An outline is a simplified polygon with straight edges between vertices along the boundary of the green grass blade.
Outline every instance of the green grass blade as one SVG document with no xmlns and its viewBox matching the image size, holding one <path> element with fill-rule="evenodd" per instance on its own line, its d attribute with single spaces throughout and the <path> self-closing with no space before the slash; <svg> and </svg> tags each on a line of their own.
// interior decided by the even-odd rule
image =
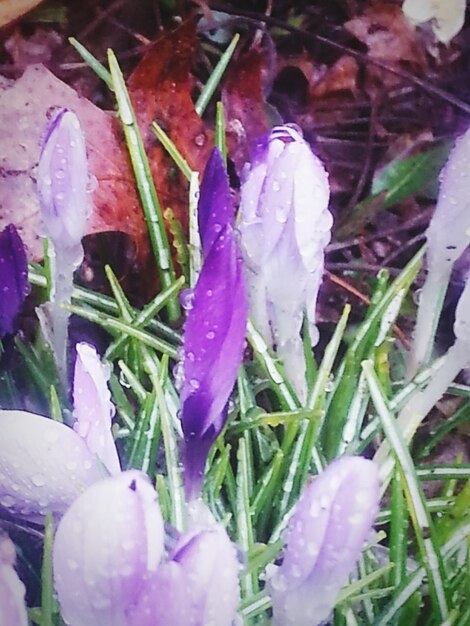
<svg viewBox="0 0 470 626">
<path fill-rule="evenodd" d="M 157 138 L 173 160 L 182 173 L 189 182 L 191 180 L 192 170 L 191 168 L 176 146 L 164 130 L 154 121 L 151 126 L 151 127 Z"/>
<path fill-rule="evenodd" d="M 81 57 L 96 74 L 100 78 L 102 79 L 110 90 L 114 92 L 114 87 L 112 77 L 110 73 L 104 65 L 93 55 L 79 42 L 73 37 L 69 37 L 68 41 L 74 48 Z"/>
<path fill-rule="evenodd" d="M 445 582 L 444 569 L 438 543 L 435 538 L 433 524 L 426 506 L 426 501 L 410 454 L 397 428 L 396 421 L 389 409 L 377 376 L 370 361 L 364 361 L 363 366 L 373 402 L 382 424 L 385 433 L 403 476 L 403 483 L 406 494 L 409 511 L 415 530 L 415 534 L 429 581 L 430 593 L 435 609 L 441 620 L 447 619 L 449 611 L 448 607 L 447 588 Z"/>
<path fill-rule="evenodd" d="M 156 260 L 162 287 L 167 288 L 175 282 L 175 274 L 168 240 L 161 210 L 151 172 L 149 162 L 144 147 L 133 108 L 120 67 L 112 50 L 108 50 L 108 60 L 118 108 L 141 201 L 153 251 Z M 168 313 L 171 320 L 179 319 L 180 309 L 177 297 L 168 302 Z"/>
<path fill-rule="evenodd" d="M 231 42 L 220 58 L 212 73 L 200 94 L 195 104 L 195 109 L 198 114 L 202 116 L 209 102 L 218 86 L 223 75 L 231 59 L 240 38 L 240 34 L 236 33 Z"/>
</svg>

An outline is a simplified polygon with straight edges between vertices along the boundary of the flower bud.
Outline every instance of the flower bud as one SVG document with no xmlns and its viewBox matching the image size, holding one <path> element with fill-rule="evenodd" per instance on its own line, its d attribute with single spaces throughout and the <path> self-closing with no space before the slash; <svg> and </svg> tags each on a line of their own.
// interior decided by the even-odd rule
<svg viewBox="0 0 470 626">
<path fill-rule="evenodd" d="M 67 426 L 48 418 L 23 411 L 9 410 L 0 410 L 0 506 L 10 514 L 38 522 L 43 521 L 45 514 L 49 512 L 60 516 L 84 489 L 106 475 L 106 470 L 96 456 L 91 453 L 83 439 Z"/>
<path fill-rule="evenodd" d="M 342 457 L 332 463 L 306 487 L 289 522 L 284 559 L 280 567 L 272 566 L 268 586 L 273 605 L 274 624 L 278 626 L 314 626 L 327 619 L 334 606 L 336 598 L 360 556 L 364 544 L 377 514 L 380 497 L 377 467 L 373 462 L 360 457 Z"/>
<path fill-rule="evenodd" d="M 196 285 L 184 329 L 183 387 L 181 393 L 181 417 L 185 443 L 184 457 L 186 493 L 189 499 L 198 496 L 201 487 L 205 462 L 209 449 L 223 428 L 227 414 L 226 407 L 241 362 L 246 330 L 248 307 L 242 260 L 232 224 L 233 214 L 228 179 L 220 154 L 214 151 L 204 174 L 199 205 L 199 225 L 204 257 L 204 263 Z"/>
<path fill-rule="evenodd" d="M 83 342 L 76 345 L 77 357 L 75 365 L 73 394 L 75 420 L 73 428 L 87 444 L 88 449 L 97 455 L 111 475 L 121 472 L 120 464 L 111 430 L 111 421 L 115 411 L 107 384 L 109 377 L 109 368 L 102 364 L 94 347 Z"/>
<path fill-rule="evenodd" d="M 47 236 L 52 240 L 56 248 L 74 248 L 79 245 L 85 233 L 88 199 L 87 194 L 88 174 L 85 139 L 78 119 L 74 112 L 64 108 L 57 111 L 50 122 L 43 145 L 38 166 L 37 187 L 44 226 Z"/>
<path fill-rule="evenodd" d="M 129 625 L 128 616 L 137 602 L 149 576 L 156 572 L 163 552 L 163 523 L 155 491 L 146 475 L 141 472 L 131 470 L 102 480 L 85 491 L 70 507 L 58 526 L 53 547 L 53 566 L 55 586 L 64 619 L 71 626 L 125 626 Z"/>
<path fill-rule="evenodd" d="M 10 223 L 0 234 L 0 338 L 14 332 L 16 318 L 29 291 L 27 268 L 27 258 L 23 243 L 14 225 Z"/>
<path fill-rule="evenodd" d="M 250 301 L 250 315 L 256 327 L 270 346 L 276 346 L 277 353 L 283 359 L 287 375 L 302 400 L 306 396 L 305 365 L 300 334 L 305 314 L 309 323 L 312 346 L 318 342 L 318 331 L 315 325 L 317 296 L 322 278 L 325 247 L 329 241 L 332 217 L 327 209 L 329 200 L 329 187 L 327 174 L 321 162 L 312 152 L 308 144 L 294 127 L 288 125 L 273 128 L 271 132 L 258 140 L 242 186 L 239 227 L 243 252 L 247 267 L 247 278 Z"/>
<path fill-rule="evenodd" d="M 224 528 L 213 519 L 201 526 L 195 527 L 180 538 L 169 560 L 161 565 L 141 600 L 130 622 L 130 626 L 185 626 L 192 624 L 199 626 L 232 626 L 239 602 L 239 588 L 238 579 L 240 567 L 236 557 L 236 551 Z"/>
</svg>

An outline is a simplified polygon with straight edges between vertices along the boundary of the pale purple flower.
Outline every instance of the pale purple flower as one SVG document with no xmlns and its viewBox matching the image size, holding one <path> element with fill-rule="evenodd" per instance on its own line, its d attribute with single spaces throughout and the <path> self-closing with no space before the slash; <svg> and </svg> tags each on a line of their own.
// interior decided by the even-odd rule
<svg viewBox="0 0 470 626">
<path fill-rule="evenodd" d="M 15 329 L 15 320 L 29 291 L 27 268 L 27 259 L 24 245 L 14 225 L 10 223 L 0 234 L 0 338 L 8 334 L 12 334 Z"/>
<path fill-rule="evenodd" d="M 378 511 L 380 498 L 377 466 L 373 462 L 360 457 L 341 457 L 333 462 L 306 487 L 289 522 L 284 558 L 280 567 L 272 566 L 269 573 L 268 588 L 273 603 L 273 623 L 277 626 L 315 626 L 327 619 L 334 606 L 338 593 L 347 580 L 360 556 L 365 541 L 369 534 Z"/>
<path fill-rule="evenodd" d="M 137 602 L 148 580 L 157 570 L 163 551 L 163 523 L 156 493 L 146 475 L 136 470 L 131 470 L 105 479 L 88 488 L 70 507 L 61 520 L 54 539 L 53 554 L 54 581 L 63 617 L 69 626 L 128 626 L 129 616 Z"/>
<path fill-rule="evenodd" d="M 332 217 L 328 210 L 329 194 L 328 176 L 321 162 L 312 152 L 309 145 L 295 127 L 287 125 L 273 128 L 271 132 L 258 140 L 242 185 L 239 228 L 242 248 L 247 268 L 247 278 L 250 301 L 250 315 L 256 327 L 270 346 L 275 346 L 278 354 L 283 360 L 288 377 L 302 400 L 306 395 L 305 366 L 302 341 L 300 334 L 305 314 L 309 323 L 312 346 L 318 342 L 318 331 L 315 325 L 317 297 L 322 278 L 325 248 L 330 239 Z"/>
<path fill-rule="evenodd" d="M 16 554 L 14 545 L 7 536 L 0 535 L 0 626 L 28 626 L 28 622 L 27 611 L 25 603 L 25 588 L 18 576 L 14 568 Z"/>
<path fill-rule="evenodd" d="M 111 430 L 111 422 L 115 412 L 107 382 L 110 376 L 109 367 L 102 364 L 95 348 L 88 344 L 82 342 L 76 345 L 77 356 L 75 367 L 73 392 L 75 421 L 73 428 L 86 442 L 88 449 L 100 459 L 111 475 L 121 472 L 120 463 Z"/>
<path fill-rule="evenodd" d="M 59 109 L 48 126 L 39 161 L 37 179 L 37 188 L 40 204 L 44 230 L 51 244 L 48 248 L 48 253 L 52 279 L 50 301 L 38 308 L 38 315 L 45 338 L 52 347 L 59 375 L 64 388 L 68 385 L 67 366 L 68 324 L 70 313 L 62 306 L 70 303 L 73 289 L 73 273 L 79 266 L 83 258 L 83 249 L 81 241 L 85 234 L 88 209 L 88 174 L 85 139 L 78 119 L 74 112 L 67 109 Z"/>
<path fill-rule="evenodd" d="M 12 410 L 0 410 L 0 507 L 13 515 L 35 521 L 41 521 L 46 513 L 50 512 L 56 515 L 61 515 L 82 491 L 105 475 L 106 471 L 99 459 L 89 450 L 84 440 L 66 425 L 36 414 Z"/>
<path fill-rule="evenodd" d="M 150 584 L 142 596 L 129 626 L 186 626 L 190 624 L 197 626 L 229 626 L 233 624 L 239 602 L 239 587 L 238 578 L 240 569 L 235 548 L 223 527 L 210 517 L 205 523 L 195 526 L 190 523 L 192 529 L 181 536 L 168 560 L 161 564 Z"/>
<path fill-rule="evenodd" d="M 56 247 L 63 248 L 74 248 L 79 245 L 85 233 L 88 198 L 87 190 L 88 174 L 85 139 L 76 114 L 70 110 L 63 108 L 56 111 L 47 129 L 42 148 L 37 172 L 37 188 L 45 231 Z"/>
<path fill-rule="evenodd" d="M 183 385 L 181 393 L 181 417 L 185 443 L 184 459 L 186 492 L 189 498 L 197 496 L 201 487 L 205 462 L 209 449 L 223 428 L 226 418 L 226 406 L 235 381 L 242 357 L 247 321 L 247 298 L 241 257 L 232 224 L 233 220 L 228 179 L 219 154 L 213 152 L 201 186 L 200 217 L 201 239 L 203 243 L 204 260 L 203 267 L 195 288 L 191 307 L 188 311 L 184 330 Z"/>
<path fill-rule="evenodd" d="M 434 338 L 450 276 L 455 263 L 470 244 L 470 196 L 468 182 L 470 174 L 470 129 L 458 139 L 440 175 L 440 190 L 435 210 L 426 233 L 427 241 L 426 259 L 427 265 L 427 274 L 420 296 L 413 345 L 409 353 L 407 368 L 408 378 L 412 378 L 422 366 L 429 361 L 434 344 Z"/>
<path fill-rule="evenodd" d="M 109 473 L 116 473 L 121 469 L 111 431 L 111 419 L 113 411 L 106 383 L 106 374 L 93 347 L 78 343 L 74 392 L 75 412 L 74 429 L 46 417 L 23 411 L 0 409 L 0 507 L 12 514 L 34 521 L 43 521 L 45 513 L 50 512 L 57 516 L 62 515 L 79 494 Z"/>
</svg>

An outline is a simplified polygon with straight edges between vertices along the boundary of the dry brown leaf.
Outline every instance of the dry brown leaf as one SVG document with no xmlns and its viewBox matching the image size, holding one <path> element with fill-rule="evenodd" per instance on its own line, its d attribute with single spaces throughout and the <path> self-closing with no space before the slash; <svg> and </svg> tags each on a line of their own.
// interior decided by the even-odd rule
<svg viewBox="0 0 470 626">
<path fill-rule="evenodd" d="M 48 121 L 47 114 L 52 107 L 67 107 L 75 111 L 80 121 L 86 137 L 90 174 L 96 178 L 96 184 L 92 196 L 92 211 L 87 224 L 87 234 L 105 231 L 118 230 L 127 233 L 136 244 L 139 262 L 145 263 L 149 252 L 146 227 L 136 192 L 130 165 L 118 134 L 118 124 L 114 115 L 103 111 L 84 98 L 79 97 L 76 92 L 57 78 L 42 65 L 36 65 L 28 68 L 20 79 L 15 82 L 3 80 L 0 84 L 0 169 L 0 230 L 8 223 L 15 223 L 27 247 L 31 258 L 42 258 L 42 242 L 38 200 L 36 192 L 35 173 L 39 156 L 41 139 Z"/>
<path fill-rule="evenodd" d="M 42 2 L 42 0 L 0 0 L 0 27 L 5 26 L 34 8 Z"/>
<path fill-rule="evenodd" d="M 426 64 L 425 56 L 422 45 L 417 37 L 414 29 L 408 22 L 399 6 L 391 4 L 378 4 L 368 8 L 363 14 L 345 23 L 345 28 L 368 47 L 369 55 L 374 58 L 392 62 L 400 62 L 404 61 L 415 65 L 422 66 Z"/>
<path fill-rule="evenodd" d="M 265 111 L 265 99 L 262 86 L 264 68 L 266 64 L 265 56 L 258 49 L 252 49 L 232 62 L 227 72 L 222 91 L 222 97 L 227 125 L 227 141 L 229 155 L 234 162 L 239 173 L 250 157 L 251 149 L 256 138 L 266 132 L 268 128 Z"/>
<path fill-rule="evenodd" d="M 197 43 L 195 20 L 188 20 L 175 30 L 162 35 L 142 59 L 128 80 L 128 87 L 145 145 L 162 208 L 170 207 L 187 231 L 188 219 L 188 185 L 170 158 L 157 141 L 151 127 L 151 122 L 155 120 L 164 129 L 193 170 L 203 173 L 213 142 L 213 133 L 207 129 L 195 110 L 191 95 L 192 85 L 191 68 Z"/>
</svg>

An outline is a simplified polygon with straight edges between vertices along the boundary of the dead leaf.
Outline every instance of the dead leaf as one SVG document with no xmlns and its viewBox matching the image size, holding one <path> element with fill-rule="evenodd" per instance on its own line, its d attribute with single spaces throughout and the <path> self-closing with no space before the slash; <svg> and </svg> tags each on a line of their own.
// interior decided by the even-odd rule
<svg viewBox="0 0 470 626">
<path fill-rule="evenodd" d="M 222 91 L 222 100 L 224 107 L 225 117 L 228 121 L 226 129 L 229 155 L 234 162 L 238 172 L 240 173 L 244 165 L 249 159 L 253 144 L 257 137 L 266 132 L 268 128 L 265 110 L 265 99 L 262 86 L 263 82 L 263 74 L 266 63 L 265 55 L 256 49 L 252 49 L 231 63 L 227 72 Z"/>
<path fill-rule="evenodd" d="M 188 227 L 188 185 L 181 173 L 177 170 L 172 160 L 160 145 L 151 129 L 151 123 L 155 120 L 164 129 L 193 170 L 203 173 L 213 142 L 213 132 L 207 129 L 195 110 L 191 94 L 193 83 L 191 69 L 197 44 L 195 21 L 191 19 L 183 23 L 180 27 L 159 37 L 151 50 L 146 53 L 128 80 L 128 87 L 144 141 L 160 201 L 163 209 L 169 206 L 186 231 Z"/>
<path fill-rule="evenodd" d="M 87 234 L 117 230 L 128 233 L 136 244 L 138 258 L 141 264 L 145 264 L 149 252 L 146 228 L 128 159 L 117 133 L 118 125 L 114 115 L 103 111 L 84 98 L 80 98 L 76 92 L 57 78 L 42 65 L 29 66 L 22 77 L 15 82 L 3 79 L 0 85 L 0 124 L 2 131 L 0 138 L 0 229 L 10 222 L 16 225 L 28 249 L 30 258 L 42 259 L 42 244 L 39 206 L 36 191 L 35 175 L 40 149 L 41 138 L 48 122 L 47 113 L 53 107 L 68 107 L 76 112 L 86 137 L 90 174 L 96 178 L 95 188 L 92 194 L 93 209 L 87 224 Z"/>
<path fill-rule="evenodd" d="M 0 0 L 0 27 L 5 26 L 34 8 L 42 2 L 42 0 Z"/>
<path fill-rule="evenodd" d="M 379 3 L 370 7 L 361 15 L 345 23 L 345 28 L 359 40 L 368 47 L 368 54 L 373 58 L 396 63 L 406 62 L 414 67 L 422 68 L 426 66 L 426 59 L 422 44 L 416 36 L 415 32 L 406 19 L 400 7 L 396 5 Z"/>
</svg>

